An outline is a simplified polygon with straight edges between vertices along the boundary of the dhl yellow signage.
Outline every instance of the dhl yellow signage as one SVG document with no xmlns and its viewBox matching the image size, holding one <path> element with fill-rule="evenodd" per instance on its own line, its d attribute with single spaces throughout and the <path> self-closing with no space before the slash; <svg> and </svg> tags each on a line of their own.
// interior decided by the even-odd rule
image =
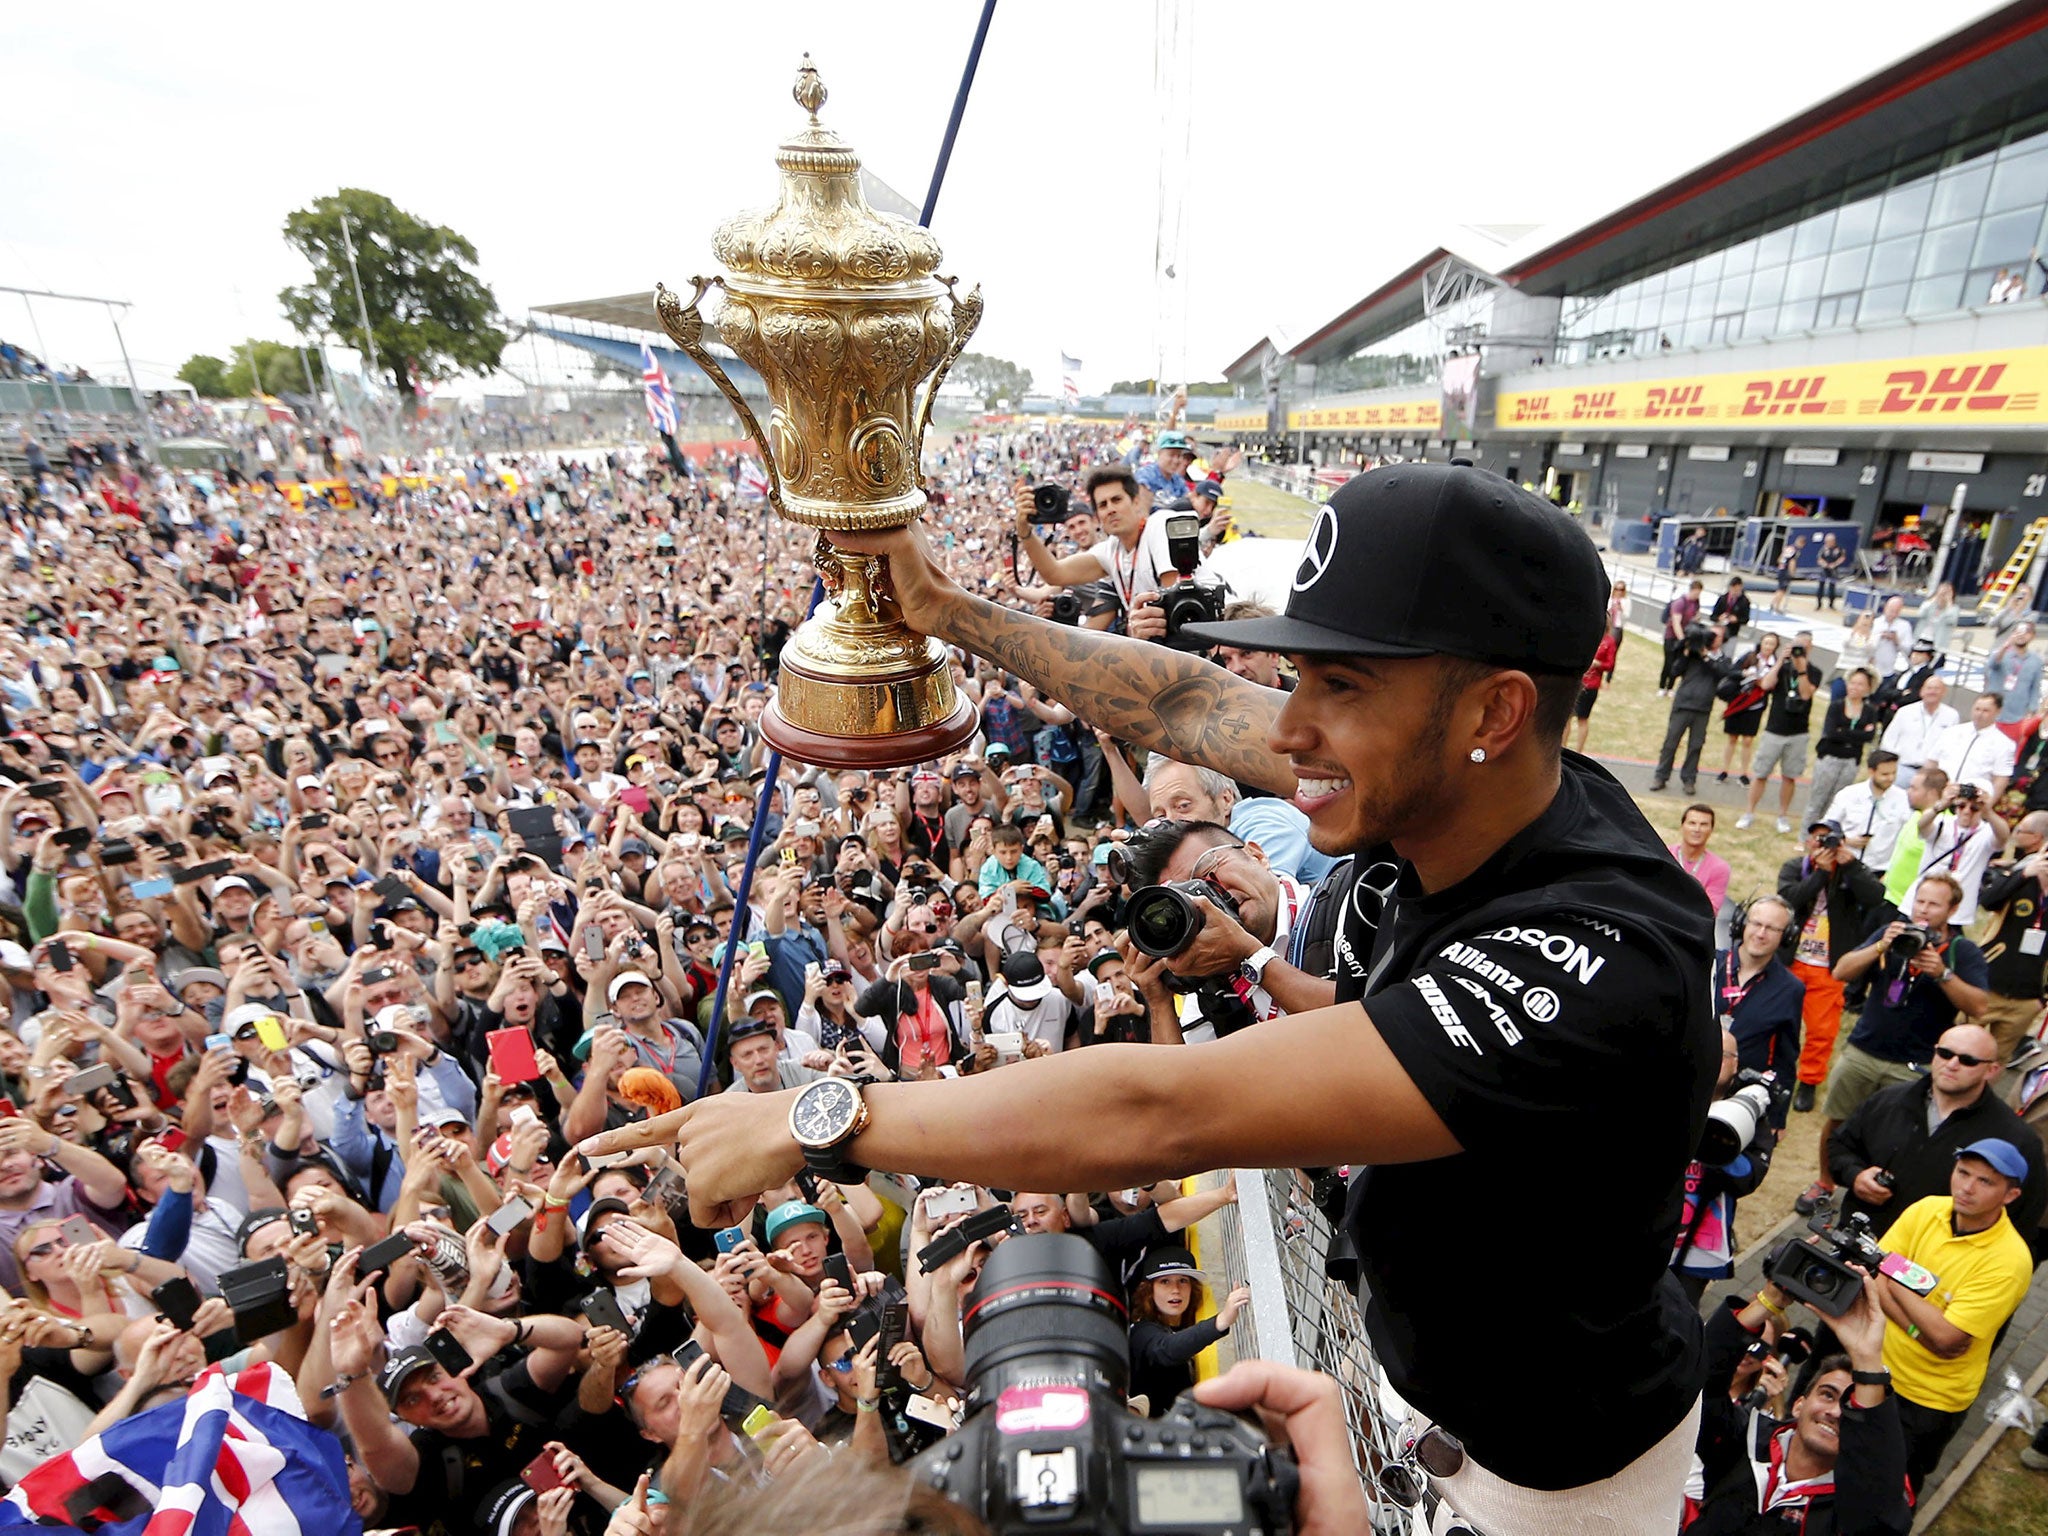
<svg viewBox="0 0 2048 1536">
<path fill-rule="evenodd" d="M 1723 373 L 1699 376 L 1499 393 L 1494 414 L 1497 427 L 1602 427 L 1679 430 L 1740 425 L 1817 429 L 1852 427 L 2048 424 L 2048 346 L 1975 353 Z"/>
<path fill-rule="evenodd" d="M 1215 416 L 1213 424 L 1216 429 L 1230 431 L 1264 431 L 1268 429 L 1268 411 L 1264 406 L 1256 409 L 1220 412 Z"/>
<path fill-rule="evenodd" d="M 1288 430 L 1311 429 L 1352 428 L 1402 436 L 1436 436 L 1442 425 L 1441 397 L 1433 395 L 1399 400 L 1301 409 L 1287 412 Z"/>
</svg>

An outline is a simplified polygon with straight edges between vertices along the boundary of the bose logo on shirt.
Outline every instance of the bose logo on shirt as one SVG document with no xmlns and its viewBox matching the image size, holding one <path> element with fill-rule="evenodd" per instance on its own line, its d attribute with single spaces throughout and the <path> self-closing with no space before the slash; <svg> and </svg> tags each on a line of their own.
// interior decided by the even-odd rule
<svg viewBox="0 0 2048 1536">
<path fill-rule="evenodd" d="M 1416 990 L 1424 999 L 1437 1021 L 1454 1044 L 1470 1048 L 1477 1054 L 1483 1054 L 1483 1050 L 1472 1037 L 1455 1008 L 1431 976 L 1423 975 L 1415 977 Z"/>
<path fill-rule="evenodd" d="M 1489 939 L 1519 944 L 1536 949 L 1545 958 L 1574 974 L 1583 983 L 1590 983 L 1604 965 L 1604 956 L 1596 956 L 1583 944 L 1568 937 L 1530 928 L 1507 927 L 1485 936 Z"/>
</svg>

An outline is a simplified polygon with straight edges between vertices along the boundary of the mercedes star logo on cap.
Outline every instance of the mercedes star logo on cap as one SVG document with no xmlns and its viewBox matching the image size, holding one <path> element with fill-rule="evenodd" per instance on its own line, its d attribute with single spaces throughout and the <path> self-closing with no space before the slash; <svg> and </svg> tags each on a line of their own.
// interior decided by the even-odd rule
<svg viewBox="0 0 2048 1536">
<path fill-rule="evenodd" d="M 1299 592 L 1315 584 L 1328 568 L 1335 552 L 1338 536 L 1338 520 L 1335 511 L 1326 504 L 1320 512 L 1305 547 L 1303 558 L 1294 579 L 1293 590 Z"/>
</svg>

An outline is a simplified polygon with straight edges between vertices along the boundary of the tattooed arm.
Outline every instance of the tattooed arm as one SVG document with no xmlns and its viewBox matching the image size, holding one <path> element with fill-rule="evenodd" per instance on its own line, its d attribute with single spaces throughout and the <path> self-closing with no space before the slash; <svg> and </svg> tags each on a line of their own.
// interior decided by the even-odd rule
<svg viewBox="0 0 2048 1536">
<path fill-rule="evenodd" d="M 916 628 L 962 646 L 1019 674 L 1089 723 L 1117 737 L 1283 795 L 1292 795 L 1296 783 L 1288 761 L 1267 748 L 1267 738 L 1287 694 L 1255 685 L 1197 657 L 1131 639 L 1053 624 L 967 594 L 936 568 L 917 534 L 834 534 L 839 546 L 890 556 L 889 578 L 907 620 Z"/>
</svg>

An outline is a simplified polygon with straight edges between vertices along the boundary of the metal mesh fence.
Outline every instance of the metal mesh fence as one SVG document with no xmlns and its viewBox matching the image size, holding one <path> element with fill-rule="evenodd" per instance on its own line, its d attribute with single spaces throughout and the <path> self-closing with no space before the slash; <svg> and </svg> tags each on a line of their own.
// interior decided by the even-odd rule
<svg viewBox="0 0 2048 1536">
<path fill-rule="evenodd" d="M 1229 1336 L 1237 1358 L 1264 1358 L 1322 1372 L 1339 1384 L 1351 1435 L 1353 1455 L 1372 1506 L 1375 1531 L 1384 1536 L 1406 1536 L 1427 1528 L 1420 1514 L 1394 1499 L 1380 1477 L 1381 1468 L 1397 1461 L 1403 1413 L 1389 1402 L 1357 1301 L 1349 1287 L 1326 1276 L 1326 1263 L 1335 1233 L 1312 1199 L 1309 1181 L 1295 1170 L 1237 1169 L 1239 1199 L 1202 1224 L 1204 1266 L 1212 1273 L 1242 1276 L 1253 1297 L 1239 1326 Z"/>
</svg>

